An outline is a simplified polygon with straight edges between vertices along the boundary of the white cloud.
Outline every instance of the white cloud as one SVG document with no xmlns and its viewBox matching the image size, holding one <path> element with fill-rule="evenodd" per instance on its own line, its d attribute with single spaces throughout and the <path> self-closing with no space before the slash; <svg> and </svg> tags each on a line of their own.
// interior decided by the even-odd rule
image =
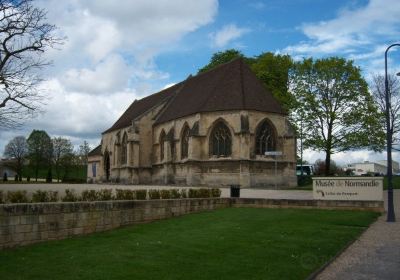
<svg viewBox="0 0 400 280">
<path fill-rule="evenodd" d="M 134 100 L 157 90 L 166 84 L 169 74 L 159 70 L 154 62 L 155 57 L 178 42 L 187 34 L 213 22 L 218 10 L 218 0 L 158 0 L 156 4 L 152 1 L 144 0 L 123 0 L 116 2 L 112 0 L 93 1 L 89 0 L 71 0 L 67 1 L 49 0 L 38 0 L 33 3 L 48 11 L 47 15 L 48 21 L 59 27 L 58 34 L 68 38 L 59 50 L 50 50 L 44 54 L 54 62 L 54 67 L 46 69 L 45 75 L 49 80 L 42 85 L 50 95 L 44 108 L 45 112 L 37 118 L 27 122 L 21 131 L 2 132 L 0 136 L 0 148 L 15 134 L 28 135 L 32 129 L 44 129 L 51 135 L 66 135 L 75 141 L 86 139 L 94 143 L 100 140 L 102 131 L 110 127 Z"/>
<path fill-rule="evenodd" d="M 212 44 L 217 47 L 223 47 L 227 45 L 236 39 L 240 38 L 242 36 L 250 31 L 250 29 L 246 28 L 240 28 L 238 27 L 234 24 L 230 24 L 223 26 L 220 30 L 214 33 L 210 34 L 210 36 L 212 40 Z"/>
<path fill-rule="evenodd" d="M 400 22 L 400 2 L 396 0 L 370 0 L 366 6 L 353 9 L 347 8 L 341 10 L 338 14 L 336 18 L 326 21 L 322 21 L 317 23 L 307 23 L 302 25 L 299 29 L 307 36 L 309 40 L 298 44 L 287 47 L 284 51 L 290 53 L 299 53 L 308 55 L 313 54 L 332 54 L 336 52 L 347 53 L 357 52 L 358 47 L 368 48 L 378 43 L 381 43 L 381 36 L 384 35 L 386 40 L 390 39 L 395 40 L 399 38 L 400 30 L 398 27 Z"/>
</svg>

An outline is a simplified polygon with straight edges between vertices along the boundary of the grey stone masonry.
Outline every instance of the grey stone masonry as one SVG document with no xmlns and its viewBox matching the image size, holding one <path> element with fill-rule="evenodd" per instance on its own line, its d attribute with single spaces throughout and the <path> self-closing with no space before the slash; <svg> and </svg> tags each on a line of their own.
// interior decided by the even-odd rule
<svg viewBox="0 0 400 280">
<path fill-rule="evenodd" d="M 383 202 L 379 201 L 331 201 L 275 199 L 227 198 L 192 198 L 188 199 L 147 200 L 121 201 L 77 202 L 38 203 L 22 204 L 0 204 L 0 249 L 30 244 L 50 240 L 64 239 L 70 237 L 108 230 L 123 226 L 149 222 L 156 220 L 164 219 L 191 213 L 230 207 L 291 208 L 311 208 L 356 210 L 383 211 Z"/>
</svg>

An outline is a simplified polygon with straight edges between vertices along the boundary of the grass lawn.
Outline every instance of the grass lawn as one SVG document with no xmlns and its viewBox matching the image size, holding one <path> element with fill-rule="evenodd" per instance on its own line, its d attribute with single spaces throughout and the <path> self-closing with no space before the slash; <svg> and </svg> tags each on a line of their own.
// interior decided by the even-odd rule
<svg viewBox="0 0 400 280">
<path fill-rule="evenodd" d="M 229 208 L 216 211 L 196 214 L 95 234 L 89 236 L 49 242 L 8 250 L 0 251 L 0 279 L 136 279 L 303 279 L 324 264 L 351 240 L 355 239 L 367 226 L 377 218 L 378 214 L 369 212 L 314 210 L 282 209 Z"/>
</svg>

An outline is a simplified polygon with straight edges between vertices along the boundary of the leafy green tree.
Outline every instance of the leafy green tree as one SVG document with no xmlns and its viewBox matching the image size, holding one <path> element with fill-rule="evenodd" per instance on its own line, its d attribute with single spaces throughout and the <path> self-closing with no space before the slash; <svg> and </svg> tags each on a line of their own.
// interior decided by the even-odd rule
<svg viewBox="0 0 400 280">
<path fill-rule="evenodd" d="M 217 66 L 228 62 L 236 58 L 243 57 L 245 56 L 239 51 L 234 49 L 228 49 L 228 50 L 221 52 L 221 51 L 216 53 L 212 55 L 210 62 L 198 71 L 200 73 L 205 72 Z"/>
<path fill-rule="evenodd" d="M 52 152 L 53 150 L 51 138 L 49 136 L 45 131 L 41 130 L 33 130 L 27 140 L 28 148 L 28 156 L 30 164 L 33 168 L 35 173 L 35 178 L 37 182 L 39 170 L 42 167 L 46 167 L 49 169 L 51 168 Z"/>
<path fill-rule="evenodd" d="M 59 137 L 57 137 L 52 139 L 53 151 L 53 162 L 55 169 L 57 180 L 58 183 L 60 180 L 61 170 L 64 169 L 64 173 L 69 167 L 72 163 L 73 146 L 70 140 L 65 138 Z"/>
<path fill-rule="evenodd" d="M 363 148 L 370 148 L 374 150 L 381 150 L 384 144 L 384 133 L 379 121 L 379 113 L 371 95 L 368 91 L 367 83 L 361 75 L 360 69 L 352 64 L 354 62 L 336 57 L 313 60 L 312 58 L 296 63 L 290 74 L 290 87 L 297 103 L 296 109 L 292 113 L 295 119 L 302 115 L 304 140 L 304 147 L 325 152 L 325 174 L 329 175 L 330 171 L 331 155 L 335 153 Z"/>
<path fill-rule="evenodd" d="M 6 145 L 4 153 L 5 156 L 11 158 L 15 161 L 14 166 L 13 166 L 18 175 L 19 181 L 22 181 L 22 170 L 24 162 L 26 156 L 28 151 L 27 142 L 24 136 L 19 136 L 15 137 Z"/>
<path fill-rule="evenodd" d="M 253 58 L 249 59 L 248 62 L 251 68 L 258 78 L 264 83 L 265 87 L 271 91 L 275 98 L 277 98 L 286 110 L 292 109 L 295 104 L 294 98 L 288 90 L 289 72 L 293 65 L 293 61 L 289 55 L 284 55 L 274 54 L 270 52 L 267 52 Z"/>
<path fill-rule="evenodd" d="M 89 153 L 91 149 L 87 141 L 85 140 L 79 147 L 78 153 L 79 163 L 82 165 L 87 165 L 88 157 L 88 153 Z"/>
</svg>

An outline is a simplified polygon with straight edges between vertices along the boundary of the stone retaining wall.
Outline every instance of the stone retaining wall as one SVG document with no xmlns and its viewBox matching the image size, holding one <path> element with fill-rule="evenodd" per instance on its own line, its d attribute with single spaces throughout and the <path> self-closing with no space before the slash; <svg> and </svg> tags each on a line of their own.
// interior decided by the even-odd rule
<svg viewBox="0 0 400 280">
<path fill-rule="evenodd" d="M 0 205 L 0 249 L 50 240 L 63 239 L 74 236 L 104 231 L 123 226 L 148 222 L 196 212 L 215 210 L 219 208 L 236 207 L 303 208 L 349 209 L 358 210 L 383 211 L 383 202 L 349 201 L 327 201 L 305 200 L 270 199 L 226 198 L 206 198 L 204 199 L 184 199 L 129 201 L 76 202 L 42 203 L 20 204 L 6 204 Z"/>
</svg>

